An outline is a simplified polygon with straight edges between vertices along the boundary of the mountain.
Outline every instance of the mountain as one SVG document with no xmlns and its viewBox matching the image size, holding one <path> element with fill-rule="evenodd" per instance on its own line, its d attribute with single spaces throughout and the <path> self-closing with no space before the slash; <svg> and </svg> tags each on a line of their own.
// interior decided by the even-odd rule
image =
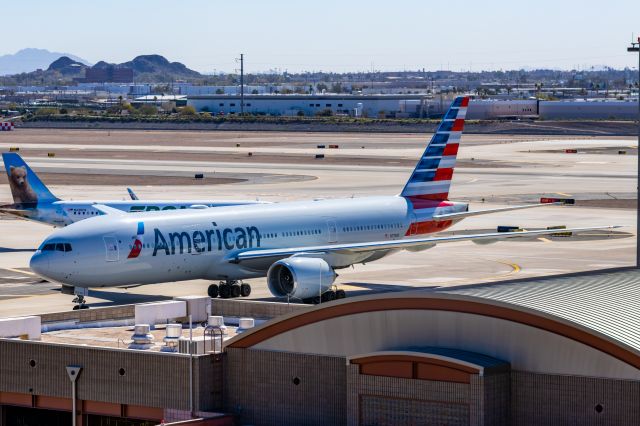
<svg viewBox="0 0 640 426">
<path fill-rule="evenodd" d="M 80 74 L 83 70 L 87 68 L 87 65 L 78 61 L 75 61 L 67 56 L 63 56 L 51 63 L 47 69 L 47 71 L 56 71 L 60 73 L 64 76 L 76 76 Z"/>
<path fill-rule="evenodd" d="M 42 84 L 65 84 L 73 81 L 98 83 L 105 82 L 116 82 L 129 83 L 133 81 L 149 83 L 169 83 L 178 80 L 196 80 L 204 78 L 201 74 L 188 68 L 184 64 L 177 62 L 171 62 L 159 55 L 141 55 L 128 62 L 117 64 L 101 61 L 90 67 L 83 61 L 73 56 L 62 55 L 56 58 L 48 65 L 41 66 L 38 71 L 33 71 L 26 73 L 20 73 L 0 78 L 0 83 L 9 85 L 24 84 L 30 81 L 38 81 Z"/>
<path fill-rule="evenodd" d="M 136 57 L 130 61 L 118 64 L 108 63 L 104 61 L 100 61 L 93 66 L 90 70 L 103 70 L 108 74 L 113 72 L 118 69 L 132 69 L 136 81 L 145 82 L 171 82 L 180 79 L 196 79 L 204 77 L 198 72 L 187 68 L 184 64 L 177 62 L 171 62 L 161 55 L 142 55 Z"/>
<path fill-rule="evenodd" d="M 45 49 L 27 48 L 18 51 L 14 54 L 9 54 L 0 56 L 0 75 L 9 75 L 35 71 L 38 69 L 45 69 L 53 62 L 61 57 L 65 56 L 76 62 L 89 65 L 89 62 L 76 56 L 66 53 L 52 52 Z"/>
<path fill-rule="evenodd" d="M 136 57 L 131 61 L 120 64 L 122 66 L 132 68 L 137 75 L 146 74 L 167 74 L 175 76 L 179 78 L 188 78 L 201 77 L 201 74 L 188 68 L 184 64 L 177 62 L 169 62 L 167 59 L 160 55 L 142 55 Z"/>
</svg>

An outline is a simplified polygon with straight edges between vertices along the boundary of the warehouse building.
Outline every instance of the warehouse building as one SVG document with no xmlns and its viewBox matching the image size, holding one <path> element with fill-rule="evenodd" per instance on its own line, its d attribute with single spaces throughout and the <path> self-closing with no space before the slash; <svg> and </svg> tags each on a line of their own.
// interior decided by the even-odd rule
<svg viewBox="0 0 640 426">
<path fill-rule="evenodd" d="M 328 111 L 332 114 L 369 117 L 375 118 L 381 116 L 394 116 L 404 113 L 409 116 L 427 115 L 426 102 L 423 96 L 415 95 L 365 95 L 361 96 L 326 94 L 328 95 L 244 95 L 244 112 L 252 114 L 262 114 L 282 116 L 313 116 Z M 188 104 L 192 106 L 198 111 L 207 111 L 217 115 L 239 114 L 241 110 L 241 97 L 236 95 L 197 95 L 188 97 Z M 451 103 L 447 101 L 447 106 Z M 441 113 L 440 109 L 436 112 Z"/>
<path fill-rule="evenodd" d="M 74 364 L 83 368 L 77 380 L 78 414 L 86 424 L 98 424 L 108 418 L 126 421 L 126 425 L 152 425 L 164 420 L 218 413 L 208 421 L 258 425 L 305 424 L 357 425 L 362 424 L 532 425 L 555 424 L 640 425 L 640 309 L 635 302 L 640 296 L 640 272 L 634 268 L 526 279 L 453 288 L 380 294 L 344 299 L 314 307 L 238 300 L 214 300 L 212 310 L 230 316 L 275 316 L 271 320 L 226 340 L 222 351 L 193 355 L 4 339 L 0 339 L 0 425 L 4 426 L 45 409 L 50 417 L 70 413 L 70 383 L 64 368 Z M 132 315 L 131 307 L 117 307 L 118 312 L 99 310 L 60 314 L 100 318 Z"/>
<path fill-rule="evenodd" d="M 412 118 L 416 117 L 435 118 L 444 113 L 452 100 L 446 96 L 402 95 L 328 95 L 245 95 L 244 100 L 245 112 L 251 114 L 261 114 L 281 116 L 312 116 L 320 114 L 328 110 L 334 115 L 360 116 L 374 118 L 383 117 Z M 467 118 L 474 120 L 514 119 L 523 118 L 558 120 L 591 119 L 604 120 L 612 119 L 623 120 L 634 120 L 637 116 L 637 101 L 593 101 L 571 100 L 564 101 L 512 100 L 472 99 L 468 107 Z M 239 114 L 241 98 L 236 95 L 188 95 L 188 104 L 200 112 L 207 111 L 217 115 Z"/>
</svg>

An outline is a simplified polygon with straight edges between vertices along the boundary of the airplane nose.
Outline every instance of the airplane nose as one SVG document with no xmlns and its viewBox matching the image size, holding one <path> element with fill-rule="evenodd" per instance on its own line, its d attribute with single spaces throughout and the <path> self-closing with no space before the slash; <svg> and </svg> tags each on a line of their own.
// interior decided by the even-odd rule
<svg viewBox="0 0 640 426">
<path fill-rule="evenodd" d="M 41 253 L 36 253 L 31 257 L 29 266 L 31 270 L 42 277 L 46 277 L 49 271 L 49 262 L 46 255 L 44 255 Z"/>
</svg>

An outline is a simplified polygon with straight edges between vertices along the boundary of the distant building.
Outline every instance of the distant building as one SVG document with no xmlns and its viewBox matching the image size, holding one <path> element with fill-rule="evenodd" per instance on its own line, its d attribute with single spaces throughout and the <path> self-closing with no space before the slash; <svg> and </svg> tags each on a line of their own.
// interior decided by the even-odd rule
<svg viewBox="0 0 640 426">
<path fill-rule="evenodd" d="M 357 107 L 363 116 L 370 117 L 389 116 L 396 117 L 400 116 L 409 117 L 426 116 L 431 113 L 441 113 L 440 101 L 431 101 L 424 96 L 414 95 L 348 95 L 329 94 L 325 95 L 244 95 L 244 112 L 252 114 L 262 114 L 284 116 L 294 116 L 298 115 L 311 116 L 330 110 L 332 114 L 345 115 L 354 115 Z M 234 95 L 197 95 L 188 97 L 188 104 L 192 106 L 198 111 L 206 111 L 216 114 L 239 114 L 241 110 L 240 96 Z"/>
<path fill-rule="evenodd" d="M 97 68 L 95 67 L 86 69 L 83 82 L 90 83 L 104 83 L 108 82 L 119 83 L 129 83 L 133 82 L 133 69 L 124 67 L 108 66 L 110 67 Z"/>
</svg>

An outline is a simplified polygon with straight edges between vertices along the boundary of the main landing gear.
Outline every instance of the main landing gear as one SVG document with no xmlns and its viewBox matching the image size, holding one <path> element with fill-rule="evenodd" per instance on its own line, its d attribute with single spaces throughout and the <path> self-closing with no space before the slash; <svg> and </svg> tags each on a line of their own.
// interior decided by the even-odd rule
<svg viewBox="0 0 640 426">
<path fill-rule="evenodd" d="M 346 294 L 345 290 L 339 289 L 330 289 L 324 293 L 320 296 L 316 296 L 308 299 L 303 299 L 304 303 L 314 304 L 318 304 L 332 301 L 338 299 L 342 299 L 346 298 Z"/>
<path fill-rule="evenodd" d="M 231 298 L 244 297 L 248 297 L 251 293 L 251 286 L 248 284 L 242 283 L 242 281 L 230 280 L 222 281 L 218 284 L 211 284 L 208 288 L 208 294 L 211 298 L 215 298 L 219 297 L 224 299 Z"/>
</svg>

